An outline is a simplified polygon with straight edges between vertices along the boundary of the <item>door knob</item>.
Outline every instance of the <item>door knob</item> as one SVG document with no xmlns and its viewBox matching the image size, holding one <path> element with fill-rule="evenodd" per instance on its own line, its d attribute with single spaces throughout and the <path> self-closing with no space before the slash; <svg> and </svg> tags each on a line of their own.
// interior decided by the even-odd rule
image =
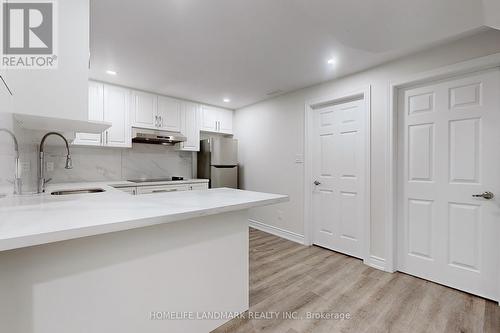
<svg viewBox="0 0 500 333">
<path fill-rule="evenodd" d="M 473 197 L 478 198 L 483 198 L 489 200 L 493 199 L 495 196 L 492 192 L 488 191 L 486 191 L 481 194 L 476 194 L 472 195 Z"/>
<path fill-rule="evenodd" d="M 314 185 L 318 186 L 319 185 L 322 183 L 316 180 L 315 182 L 314 180 Z"/>
</svg>

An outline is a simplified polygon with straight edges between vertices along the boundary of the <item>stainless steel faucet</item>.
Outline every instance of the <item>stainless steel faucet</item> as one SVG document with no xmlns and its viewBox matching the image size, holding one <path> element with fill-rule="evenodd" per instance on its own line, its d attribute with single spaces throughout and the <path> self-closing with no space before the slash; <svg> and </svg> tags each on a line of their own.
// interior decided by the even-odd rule
<svg viewBox="0 0 500 333">
<path fill-rule="evenodd" d="M 42 139 L 40 144 L 39 153 L 38 177 L 38 193 L 42 193 L 45 192 L 45 185 L 52 179 L 45 179 L 45 172 L 44 151 L 44 147 L 45 141 L 48 136 L 54 135 L 58 136 L 64 140 L 66 146 L 67 152 L 65 169 L 72 169 L 72 163 L 69 146 L 68 142 L 64 136 L 56 132 L 48 132 Z"/>
<path fill-rule="evenodd" d="M 21 194 L 22 190 L 22 182 L 20 174 L 20 158 L 19 147 L 17 139 L 13 132 L 9 130 L 4 128 L 0 128 L 0 132 L 4 132 L 8 134 L 12 139 L 14 143 L 15 153 L 16 153 L 15 158 L 15 168 L 14 189 L 14 194 Z"/>
</svg>

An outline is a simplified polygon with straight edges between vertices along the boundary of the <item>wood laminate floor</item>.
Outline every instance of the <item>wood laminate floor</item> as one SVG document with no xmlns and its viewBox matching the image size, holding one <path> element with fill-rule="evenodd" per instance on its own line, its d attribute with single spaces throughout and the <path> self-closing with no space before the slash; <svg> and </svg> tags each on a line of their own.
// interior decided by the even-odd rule
<svg viewBox="0 0 500 333">
<path fill-rule="evenodd" d="M 497 303 L 405 274 L 399 273 L 390 274 L 364 265 L 360 260 L 315 246 L 308 247 L 250 228 L 250 311 L 245 314 L 246 318 L 236 318 L 212 332 L 271 332 L 275 333 L 334 332 L 479 332 L 500 333 L 500 308 Z M 320 315 L 334 315 L 339 313 L 350 314 L 350 319 L 339 320 L 333 319 L 303 319 L 307 314 Z M 263 315 L 274 316 L 266 320 Z M 282 318 L 286 315 L 294 317 Z"/>
</svg>

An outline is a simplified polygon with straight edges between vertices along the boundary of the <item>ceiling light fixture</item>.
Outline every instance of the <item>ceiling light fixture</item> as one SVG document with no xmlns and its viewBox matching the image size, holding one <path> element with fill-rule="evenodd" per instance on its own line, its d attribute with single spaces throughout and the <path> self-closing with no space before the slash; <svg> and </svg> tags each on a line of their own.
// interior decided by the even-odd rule
<svg viewBox="0 0 500 333">
<path fill-rule="evenodd" d="M 223 102 L 228 103 L 232 101 L 228 98 L 224 98 L 223 101 Z"/>
<path fill-rule="evenodd" d="M 327 63 L 331 65 L 335 64 L 336 63 L 336 59 L 332 58 L 328 60 Z"/>
<path fill-rule="evenodd" d="M 106 73 L 110 75 L 117 75 L 117 72 L 112 70 L 106 70 Z"/>
</svg>

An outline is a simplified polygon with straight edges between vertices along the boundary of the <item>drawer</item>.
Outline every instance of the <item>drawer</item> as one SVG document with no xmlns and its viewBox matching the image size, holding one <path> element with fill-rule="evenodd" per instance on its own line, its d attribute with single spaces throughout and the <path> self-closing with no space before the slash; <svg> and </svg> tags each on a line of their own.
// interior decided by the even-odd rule
<svg viewBox="0 0 500 333">
<path fill-rule="evenodd" d="M 208 190 L 208 183 L 197 183 L 195 184 L 189 184 L 189 190 Z"/>
<path fill-rule="evenodd" d="M 181 191 L 185 191 L 189 190 L 189 186 L 184 184 L 182 185 L 169 185 L 147 186 L 141 186 L 137 188 L 137 194 L 141 194 L 160 193 L 172 192 Z"/>
</svg>

